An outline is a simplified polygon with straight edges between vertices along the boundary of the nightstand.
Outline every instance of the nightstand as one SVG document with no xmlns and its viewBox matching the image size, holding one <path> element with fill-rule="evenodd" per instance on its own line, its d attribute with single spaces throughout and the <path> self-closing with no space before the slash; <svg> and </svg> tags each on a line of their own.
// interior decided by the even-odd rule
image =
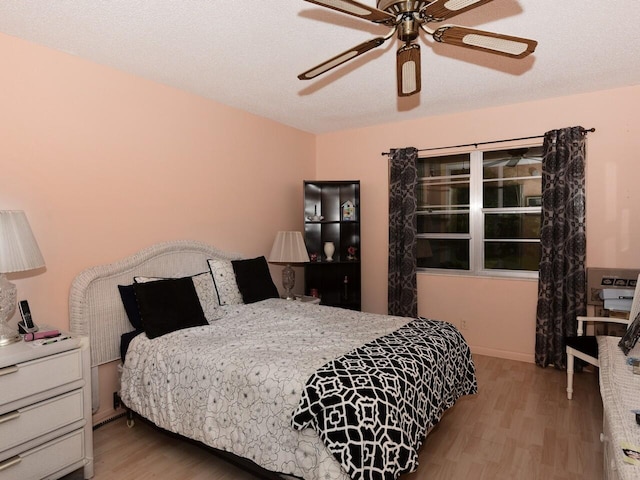
<svg viewBox="0 0 640 480">
<path fill-rule="evenodd" d="M 93 452 L 89 344 L 88 337 L 74 335 L 69 339 L 46 345 L 37 345 L 32 342 L 21 341 L 0 348 L 0 476 L 3 480 L 46 479 L 56 479 L 83 467 L 84 479 L 93 477 Z"/>
<path fill-rule="evenodd" d="M 321 300 L 320 298 L 311 296 L 303 295 L 295 295 L 296 302 L 297 301 L 299 301 L 305 303 L 316 304 L 320 304 Z"/>
</svg>

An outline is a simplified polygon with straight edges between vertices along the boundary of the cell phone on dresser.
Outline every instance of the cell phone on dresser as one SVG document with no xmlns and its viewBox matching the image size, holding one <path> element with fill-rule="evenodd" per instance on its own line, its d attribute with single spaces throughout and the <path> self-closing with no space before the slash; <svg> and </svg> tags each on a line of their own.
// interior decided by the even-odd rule
<svg viewBox="0 0 640 480">
<path fill-rule="evenodd" d="M 30 307 L 27 300 L 20 300 L 19 303 L 19 308 L 22 319 L 22 324 L 24 325 L 24 329 L 28 331 L 32 331 L 36 329 L 35 323 L 34 323 L 31 312 Z"/>
</svg>

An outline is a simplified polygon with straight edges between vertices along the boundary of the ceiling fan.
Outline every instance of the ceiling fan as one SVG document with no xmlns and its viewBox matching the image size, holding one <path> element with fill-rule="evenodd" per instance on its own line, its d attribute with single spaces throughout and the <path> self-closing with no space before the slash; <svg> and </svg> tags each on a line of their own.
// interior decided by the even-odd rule
<svg viewBox="0 0 640 480">
<path fill-rule="evenodd" d="M 392 28 L 388 35 L 369 40 L 314 67 L 297 76 L 302 80 L 312 79 L 383 44 L 397 33 L 398 38 L 403 44 L 397 52 L 397 83 L 398 95 L 402 97 L 418 93 L 421 89 L 420 45 L 413 42 L 419 37 L 420 29 L 432 36 L 434 41 L 516 58 L 523 58 L 534 52 L 538 41 L 447 24 L 431 30 L 428 24 L 441 22 L 454 16 L 487 3 L 493 0 L 377 0 L 377 9 L 353 0 L 304 0 L 309 2 Z"/>
</svg>

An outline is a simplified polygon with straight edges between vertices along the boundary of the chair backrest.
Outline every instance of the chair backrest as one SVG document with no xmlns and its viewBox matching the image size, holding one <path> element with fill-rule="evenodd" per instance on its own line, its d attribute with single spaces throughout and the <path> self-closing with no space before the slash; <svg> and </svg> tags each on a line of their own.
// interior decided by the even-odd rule
<svg viewBox="0 0 640 480">
<path fill-rule="evenodd" d="M 640 274 L 639 276 L 636 285 L 633 298 L 632 305 L 629 317 L 630 325 L 636 317 L 640 311 Z"/>
</svg>

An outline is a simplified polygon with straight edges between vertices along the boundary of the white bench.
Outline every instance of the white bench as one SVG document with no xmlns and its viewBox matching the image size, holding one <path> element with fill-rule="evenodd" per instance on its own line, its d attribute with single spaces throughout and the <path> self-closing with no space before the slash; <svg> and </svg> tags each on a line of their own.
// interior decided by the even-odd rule
<svg viewBox="0 0 640 480">
<path fill-rule="evenodd" d="M 640 357 L 640 342 L 632 349 L 627 357 L 618 346 L 619 337 L 598 336 L 599 360 L 599 372 L 600 388 L 603 404 L 603 432 L 600 439 L 604 444 L 604 479 L 609 480 L 640 480 L 640 465 L 635 466 L 625 462 L 621 444 L 626 442 L 640 447 L 640 427 L 635 420 L 635 416 L 631 410 L 640 410 L 640 376 L 633 373 L 631 366 L 627 364 L 628 357 Z"/>
</svg>

